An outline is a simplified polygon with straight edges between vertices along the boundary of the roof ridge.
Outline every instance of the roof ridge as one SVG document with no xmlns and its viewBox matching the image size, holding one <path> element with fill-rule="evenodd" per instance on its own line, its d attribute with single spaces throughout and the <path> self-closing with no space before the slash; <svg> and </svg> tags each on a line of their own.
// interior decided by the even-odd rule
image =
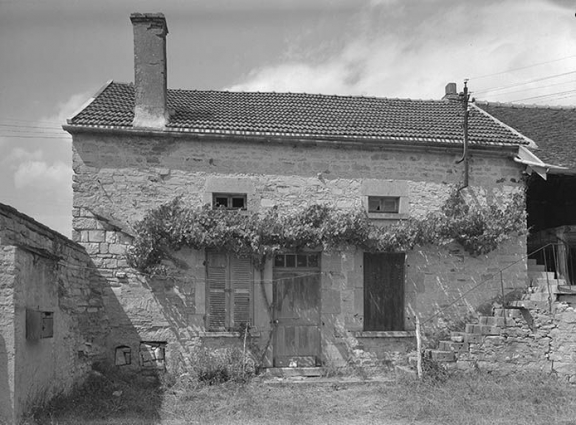
<svg viewBox="0 0 576 425">
<path fill-rule="evenodd" d="M 540 109 L 563 110 L 576 110 L 576 106 L 562 105 L 546 105 L 526 104 L 507 102 L 478 101 L 476 100 L 472 103 L 479 105 L 493 106 L 514 108 L 521 109 Z"/>
</svg>

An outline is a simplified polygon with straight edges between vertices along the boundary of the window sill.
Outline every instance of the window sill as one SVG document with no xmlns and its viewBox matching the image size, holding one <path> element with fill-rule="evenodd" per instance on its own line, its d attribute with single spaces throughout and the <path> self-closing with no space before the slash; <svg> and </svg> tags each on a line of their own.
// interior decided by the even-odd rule
<svg viewBox="0 0 576 425">
<path fill-rule="evenodd" d="M 409 215 L 405 213 L 380 213 L 368 212 L 368 216 L 370 219 L 381 220 L 397 220 L 408 219 Z"/>
<path fill-rule="evenodd" d="M 199 337 L 214 338 L 240 338 L 241 335 L 240 332 L 231 332 L 219 331 L 216 331 L 212 332 L 199 332 L 198 335 Z M 260 336 L 260 332 L 251 332 L 248 337 L 258 337 Z"/>
<path fill-rule="evenodd" d="M 415 336 L 415 331 L 352 331 L 352 335 L 357 338 L 410 338 Z"/>
</svg>

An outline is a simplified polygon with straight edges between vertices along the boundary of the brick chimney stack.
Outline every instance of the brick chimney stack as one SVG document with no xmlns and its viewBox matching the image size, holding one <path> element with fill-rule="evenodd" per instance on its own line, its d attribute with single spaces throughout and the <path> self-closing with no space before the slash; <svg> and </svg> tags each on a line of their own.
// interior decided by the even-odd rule
<svg viewBox="0 0 576 425">
<path fill-rule="evenodd" d="M 457 91 L 457 84 L 453 82 L 446 84 L 445 90 L 445 94 L 442 99 L 442 100 L 455 101 L 459 101 L 460 97 Z"/>
<path fill-rule="evenodd" d="M 135 102 L 133 126 L 139 128 L 164 129 L 169 117 L 167 106 L 167 71 L 166 48 L 166 37 L 168 30 L 165 18 L 162 13 L 132 13 L 130 18 L 133 25 L 134 39 Z"/>
</svg>

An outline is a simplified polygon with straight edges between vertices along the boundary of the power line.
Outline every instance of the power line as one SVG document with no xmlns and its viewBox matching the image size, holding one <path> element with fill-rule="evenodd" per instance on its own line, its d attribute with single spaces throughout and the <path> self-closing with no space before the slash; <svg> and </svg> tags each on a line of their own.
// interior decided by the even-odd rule
<svg viewBox="0 0 576 425">
<path fill-rule="evenodd" d="M 557 95 L 562 95 L 576 93 L 576 90 L 570 90 L 568 91 L 560 92 L 543 95 L 519 99 L 510 102 L 517 102 L 534 99 L 545 98 L 551 98 Z"/>
<path fill-rule="evenodd" d="M 568 59 L 575 58 L 576 56 L 576 55 L 571 55 L 573 56 L 570 56 L 553 60 L 534 64 L 525 66 L 524 67 L 516 68 L 485 75 L 473 77 L 469 78 L 469 80 L 475 80 L 504 74 L 517 71 L 526 69 L 538 66 L 557 62 Z"/>
<path fill-rule="evenodd" d="M 512 84 L 507 86 L 502 86 L 480 90 L 475 91 L 474 94 L 482 93 L 486 93 L 490 92 L 503 90 L 509 88 L 516 87 L 536 82 L 543 81 L 563 76 L 567 75 L 576 74 L 576 71 L 570 71 L 568 72 L 554 75 L 540 78 L 519 83 Z"/>
<path fill-rule="evenodd" d="M 509 92 L 491 94 L 491 96 L 502 96 L 517 93 L 521 93 L 530 90 L 538 90 L 540 89 L 552 87 L 560 85 L 565 85 L 571 83 L 576 83 L 576 81 L 568 81 L 570 82 L 565 82 L 555 83 L 547 85 L 534 87 L 528 87 L 521 90 L 517 90 Z"/>
</svg>

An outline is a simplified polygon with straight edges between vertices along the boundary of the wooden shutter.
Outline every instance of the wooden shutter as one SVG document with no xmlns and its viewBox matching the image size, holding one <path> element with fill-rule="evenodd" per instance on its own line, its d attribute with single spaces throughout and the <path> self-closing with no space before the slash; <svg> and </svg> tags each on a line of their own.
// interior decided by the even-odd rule
<svg viewBox="0 0 576 425">
<path fill-rule="evenodd" d="M 226 312 L 227 296 L 226 292 L 227 278 L 227 258 L 225 254 L 213 252 L 208 252 L 206 261 L 207 279 L 207 301 L 208 306 L 207 323 L 207 329 L 211 331 L 222 331 L 226 330 Z"/>
<path fill-rule="evenodd" d="M 206 268 L 207 272 L 207 302 L 208 310 L 206 323 L 208 331 L 219 331 L 234 330 L 242 323 L 248 323 L 251 319 L 250 301 L 253 282 L 253 266 L 249 257 L 239 257 L 232 254 L 213 252 L 207 252 Z"/>
<path fill-rule="evenodd" d="M 400 331 L 404 329 L 404 253 L 364 253 L 364 331 Z"/>
<path fill-rule="evenodd" d="M 232 309 L 231 316 L 232 321 L 231 328 L 237 328 L 240 324 L 250 322 L 250 296 L 253 280 L 253 268 L 252 263 L 249 257 L 237 257 L 230 254 L 230 279 L 231 283 L 230 287 L 232 296 L 231 305 Z"/>
</svg>

